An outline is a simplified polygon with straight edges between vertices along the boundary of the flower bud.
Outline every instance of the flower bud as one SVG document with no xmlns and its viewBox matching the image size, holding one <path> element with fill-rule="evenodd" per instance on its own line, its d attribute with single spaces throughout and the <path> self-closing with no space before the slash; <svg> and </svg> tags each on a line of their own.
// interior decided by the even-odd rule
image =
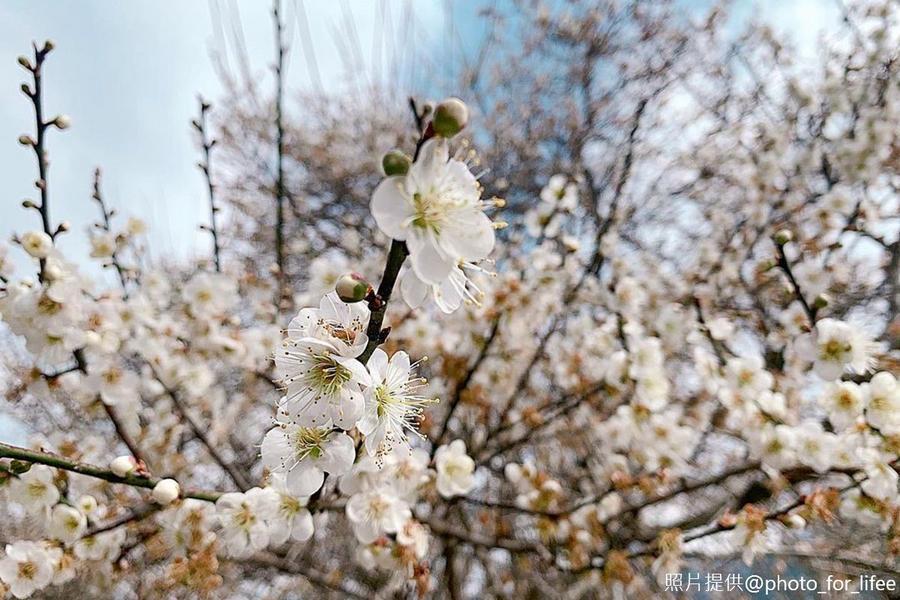
<svg viewBox="0 0 900 600">
<path fill-rule="evenodd" d="M 818 310 L 823 309 L 829 305 L 830 301 L 830 297 L 826 294 L 823 293 L 816 296 L 813 303 L 814 308 Z"/>
<path fill-rule="evenodd" d="M 89 494 L 85 494 L 78 499 L 77 504 L 78 508 L 84 513 L 88 515 L 92 514 L 98 507 L 98 503 L 95 497 Z"/>
<path fill-rule="evenodd" d="M 67 115 L 58 115 L 53 121 L 53 123 L 58 129 L 63 130 L 68 128 L 71 124 L 71 118 Z"/>
<path fill-rule="evenodd" d="M 337 281 L 335 287 L 338 296 L 343 302 L 350 303 L 360 302 L 365 299 L 372 287 L 359 273 L 350 273 L 341 276 Z"/>
<path fill-rule="evenodd" d="M 45 51 L 43 52 L 48 52 L 52 51 L 55 47 L 55 43 L 51 40 L 49 40 L 49 39 L 45 41 L 43 50 Z"/>
<path fill-rule="evenodd" d="M 28 58 L 23 55 L 17 58 L 18 63 L 23 67 L 27 69 L 32 69 L 31 64 Z"/>
<path fill-rule="evenodd" d="M 35 145 L 34 139 L 30 136 L 26 134 L 22 134 L 24 135 L 19 136 L 18 141 L 20 145 L 27 146 L 31 146 Z"/>
<path fill-rule="evenodd" d="M 125 477 L 134 472 L 137 467 L 137 461 L 131 456 L 123 455 L 117 457 L 111 461 L 109 467 L 112 472 L 119 477 Z"/>
<path fill-rule="evenodd" d="M 793 237 L 791 231 L 786 229 L 782 229 L 775 233 L 773 237 L 774 242 L 778 245 L 782 246 L 792 241 Z"/>
<path fill-rule="evenodd" d="M 407 173 L 412 162 L 410 157 L 398 150 L 392 150 L 384 155 L 382 161 L 382 165 L 385 175 L 390 176 L 401 176 Z"/>
<path fill-rule="evenodd" d="M 152 491 L 152 496 L 155 501 L 162 505 L 168 505 L 177 499 L 180 494 L 180 485 L 173 479 L 163 479 L 158 482 Z"/>
<path fill-rule="evenodd" d="M 467 125 L 468 119 L 468 109 L 465 103 L 457 98 L 449 98 L 441 102 L 436 108 L 432 122 L 432 128 L 437 135 L 447 138 L 453 137 L 461 131 Z"/>
</svg>

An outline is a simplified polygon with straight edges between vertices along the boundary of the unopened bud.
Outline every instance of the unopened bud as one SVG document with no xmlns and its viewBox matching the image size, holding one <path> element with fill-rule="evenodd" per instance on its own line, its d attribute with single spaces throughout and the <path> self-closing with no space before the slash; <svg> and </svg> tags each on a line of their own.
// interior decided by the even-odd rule
<svg viewBox="0 0 900 600">
<path fill-rule="evenodd" d="M 401 176 L 407 173 L 412 162 L 410 157 L 398 150 L 392 150 L 384 155 L 382 161 L 382 165 L 385 175 L 390 176 Z"/>
<path fill-rule="evenodd" d="M 63 130 L 68 128 L 71 124 L 70 118 L 66 115 L 59 115 L 54 119 L 53 123 L 58 129 Z"/>
<path fill-rule="evenodd" d="M 782 229 L 775 233 L 773 237 L 774 242 L 778 245 L 782 246 L 792 241 L 793 237 L 791 231 L 786 229 Z"/>
<path fill-rule="evenodd" d="M 36 209 L 39 207 L 30 199 L 24 199 L 22 202 L 22 206 L 25 208 L 30 209 Z"/>
<path fill-rule="evenodd" d="M 134 472 L 137 468 L 137 461 L 131 456 L 123 455 L 117 457 L 111 461 L 109 467 L 112 472 L 119 477 L 125 477 Z"/>
<path fill-rule="evenodd" d="M 441 102 L 436 108 L 432 121 L 432 128 L 437 135 L 447 138 L 453 137 L 466 127 L 468 120 L 468 109 L 465 103 L 457 98 L 449 98 Z"/>
<path fill-rule="evenodd" d="M 806 524 L 806 520 L 801 516 L 795 513 L 783 516 L 780 520 L 788 527 L 794 529 L 801 529 L 805 528 Z"/>
<path fill-rule="evenodd" d="M 36 144 L 31 136 L 24 134 L 18 137 L 18 141 L 20 145 L 27 146 Z"/>
<path fill-rule="evenodd" d="M 365 299 L 372 287 L 359 273 L 350 273 L 341 276 L 337 281 L 335 287 L 338 296 L 343 302 L 350 303 L 360 302 Z"/>
<path fill-rule="evenodd" d="M 17 59 L 18 63 L 22 66 L 27 69 L 31 69 L 31 64 L 28 58 L 24 56 L 19 56 Z"/>
<path fill-rule="evenodd" d="M 158 503 L 162 505 L 168 505 L 177 499 L 180 494 L 180 485 L 173 479 L 163 479 L 156 484 L 152 491 L 152 498 Z"/>
<path fill-rule="evenodd" d="M 52 51 L 55 47 L 54 41 L 50 40 L 46 40 L 44 46 L 44 52 L 48 52 Z"/>
<path fill-rule="evenodd" d="M 826 294 L 823 293 L 816 296 L 813 303 L 814 308 L 819 310 L 823 309 L 829 305 L 830 301 L 830 297 Z"/>
</svg>

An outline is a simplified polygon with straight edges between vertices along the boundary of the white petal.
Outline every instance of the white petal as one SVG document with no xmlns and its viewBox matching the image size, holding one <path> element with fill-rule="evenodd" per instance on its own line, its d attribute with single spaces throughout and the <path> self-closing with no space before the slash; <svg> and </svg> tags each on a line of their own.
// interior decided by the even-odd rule
<svg viewBox="0 0 900 600">
<path fill-rule="evenodd" d="M 456 265 L 457 257 L 447 257 L 440 252 L 433 234 L 429 232 L 414 232 L 407 240 L 412 268 L 419 279 L 425 283 L 432 284 L 440 284 L 449 274 L 452 268 Z"/>
<path fill-rule="evenodd" d="M 430 287 L 419 279 L 412 270 L 407 270 L 402 277 L 400 284 L 401 293 L 405 301 L 410 308 L 417 308 L 423 304 L 426 298 Z"/>
<path fill-rule="evenodd" d="M 373 385 L 377 385 L 385 380 L 387 374 L 388 358 L 387 354 L 381 348 L 377 348 L 370 357 L 366 365 L 371 376 L 372 382 Z"/>
<path fill-rule="evenodd" d="M 345 474 L 352 468 L 356 453 L 353 441 L 350 437 L 342 433 L 335 433 L 330 436 L 323 448 L 323 456 L 316 462 L 319 466 L 333 475 L 338 476 Z"/>
<path fill-rule="evenodd" d="M 403 187 L 404 177 L 388 177 L 379 184 L 373 194 L 370 205 L 373 216 L 380 230 L 393 239 L 406 240 L 408 228 L 403 225 L 414 213 L 413 205 L 406 196 Z"/>
</svg>

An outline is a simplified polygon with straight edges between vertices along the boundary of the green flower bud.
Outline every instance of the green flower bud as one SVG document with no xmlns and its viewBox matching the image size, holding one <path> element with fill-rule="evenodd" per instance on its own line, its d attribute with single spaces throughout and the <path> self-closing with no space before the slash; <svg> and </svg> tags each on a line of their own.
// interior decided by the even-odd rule
<svg viewBox="0 0 900 600">
<path fill-rule="evenodd" d="M 453 137 L 466 127 L 468 120 L 468 109 L 465 103 L 461 100 L 457 98 L 449 98 L 441 102 L 436 108 L 432 122 L 432 128 L 437 135 L 447 138 Z"/>
<path fill-rule="evenodd" d="M 828 295 L 823 293 L 818 295 L 814 300 L 813 305 L 817 310 L 823 309 L 829 305 L 830 299 Z"/>
<path fill-rule="evenodd" d="M 782 246 L 792 241 L 793 237 L 791 231 L 786 229 L 782 229 L 775 233 L 773 237 L 774 242 L 778 245 Z"/>
<path fill-rule="evenodd" d="M 390 176 L 401 176 L 407 173 L 412 162 L 410 157 L 398 150 L 392 150 L 384 155 L 382 161 L 382 165 L 385 175 Z"/>
<path fill-rule="evenodd" d="M 343 302 L 350 303 L 360 302 L 365 299 L 372 288 L 370 284 L 358 273 L 350 273 L 341 276 L 337 281 L 335 287 L 338 296 Z"/>
</svg>

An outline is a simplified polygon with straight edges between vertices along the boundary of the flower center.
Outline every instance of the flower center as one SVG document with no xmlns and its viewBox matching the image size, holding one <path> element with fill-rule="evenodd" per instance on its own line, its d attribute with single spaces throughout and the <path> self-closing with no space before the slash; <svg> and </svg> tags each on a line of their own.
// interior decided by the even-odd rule
<svg viewBox="0 0 900 600">
<path fill-rule="evenodd" d="M 299 428 L 296 432 L 293 440 L 295 453 L 297 461 L 301 461 L 310 456 L 315 459 L 321 457 L 323 453 L 322 445 L 325 441 L 330 430 L 327 428 Z"/>
<path fill-rule="evenodd" d="M 316 363 L 310 371 L 308 377 L 310 383 L 317 389 L 329 396 L 333 395 L 340 391 L 345 383 L 351 379 L 351 374 L 350 370 L 340 364 L 330 355 L 325 354 L 316 357 Z"/>
<path fill-rule="evenodd" d="M 423 194 L 418 192 L 413 195 L 414 214 L 411 221 L 413 226 L 423 229 L 429 229 L 438 234 L 446 218 L 446 208 L 436 193 Z"/>
<path fill-rule="evenodd" d="M 31 561 L 24 562 L 20 562 L 18 565 L 18 574 L 19 578 L 31 580 L 36 576 L 37 572 L 37 566 Z"/>
<path fill-rule="evenodd" d="M 831 339 L 825 343 L 822 349 L 822 358 L 828 360 L 841 361 L 844 354 L 852 349 L 849 344 L 843 343 L 839 340 L 835 339 Z"/>
</svg>

